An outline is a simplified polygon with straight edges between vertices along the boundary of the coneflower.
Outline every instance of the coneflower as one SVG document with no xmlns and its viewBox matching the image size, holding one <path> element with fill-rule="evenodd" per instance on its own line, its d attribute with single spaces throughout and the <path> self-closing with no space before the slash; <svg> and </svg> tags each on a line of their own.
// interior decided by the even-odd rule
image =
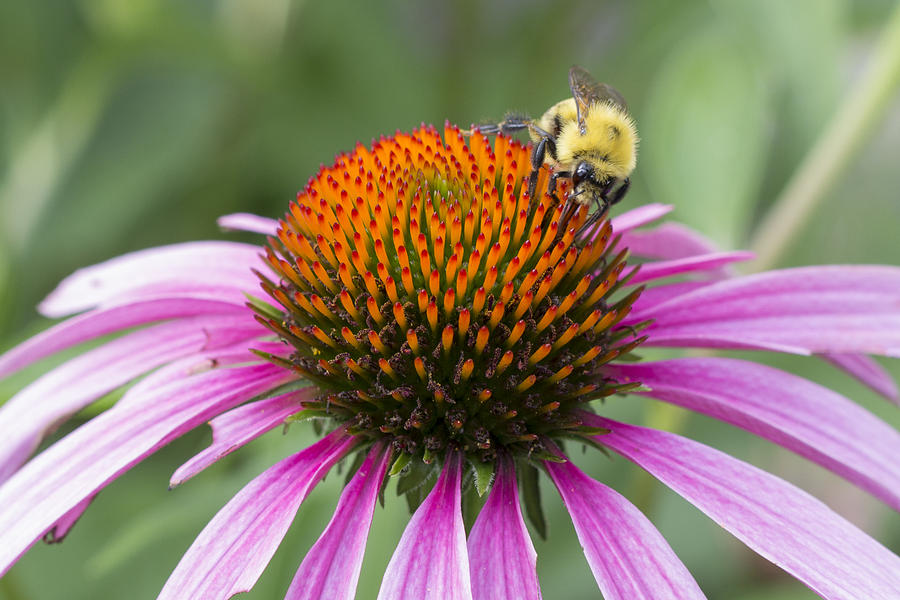
<svg viewBox="0 0 900 600">
<path fill-rule="evenodd" d="M 725 267 L 748 254 L 715 252 L 697 235 L 676 224 L 635 232 L 669 210 L 654 204 L 584 227 L 584 211 L 563 219 L 565 195 L 529 198 L 523 183 L 531 170 L 527 148 L 507 138 L 466 137 L 449 124 L 442 135 L 428 126 L 356 148 L 313 177 L 279 222 L 243 214 L 222 219 L 223 226 L 266 234 L 264 248 L 225 242 L 197 242 L 135 253 L 78 271 L 40 305 L 45 316 L 77 314 L 0 356 L 0 376 L 86 340 L 139 327 L 56 368 L 24 389 L 0 410 L 0 569 L 3 573 L 40 538 L 61 539 L 102 488 L 169 441 L 208 421 L 214 430 L 213 444 L 175 471 L 171 484 L 178 485 L 232 451 L 285 422 L 312 421 L 324 437 L 264 471 L 220 510 L 181 559 L 159 598 L 227 598 L 253 587 L 312 487 L 340 460 L 357 469 L 341 495 L 334 517 L 299 567 L 286 598 L 353 598 L 376 500 L 387 480 L 395 479 L 414 512 L 384 575 L 379 598 L 539 599 L 536 558 L 520 505 L 520 495 L 532 513 L 539 473 L 547 473 L 560 492 L 604 598 L 703 598 L 692 576 L 646 517 L 619 493 L 585 475 L 566 459 L 561 441 L 608 449 L 643 467 L 749 546 L 828 599 L 894 599 L 900 586 L 900 559 L 805 492 L 737 459 L 674 434 L 609 420 L 599 399 L 615 394 L 643 394 L 730 422 L 816 461 L 900 510 L 900 434 L 837 393 L 790 374 L 745 360 L 705 357 L 646 362 L 633 353 L 640 346 L 735 348 L 824 355 L 896 400 L 894 384 L 866 354 L 900 356 L 900 268 L 881 266 L 824 266 L 731 277 Z M 31 458 L 39 444 L 58 424 L 106 393 L 144 375 L 115 405 Z M 461 509 L 465 493 L 487 497 L 467 537 Z M 547 173 L 542 171 L 537 190 L 546 190 Z"/>
</svg>

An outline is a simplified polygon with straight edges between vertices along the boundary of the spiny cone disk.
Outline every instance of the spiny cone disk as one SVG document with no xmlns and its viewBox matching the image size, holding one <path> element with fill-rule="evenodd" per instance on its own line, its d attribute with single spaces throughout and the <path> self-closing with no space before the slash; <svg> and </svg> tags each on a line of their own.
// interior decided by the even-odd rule
<svg viewBox="0 0 900 600">
<path fill-rule="evenodd" d="M 540 453 L 543 436 L 557 437 L 585 431 L 576 413 L 590 400 L 621 390 L 604 378 L 602 365 L 632 350 L 641 340 L 615 326 L 627 313 L 639 290 L 613 301 L 626 254 L 614 251 L 609 221 L 602 217 L 588 232 L 575 236 L 587 216 L 584 208 L 562 226 L 563 203 L 545 193 L 549 174 L 542 168 L 538 184 L 541 198 L 529 199 L 524 183 L 530 171 L 529 148 L 500 135 L 493 144 L 479 133 L 465 138 L 458 128 L 446 124 L 443 139 L 432 126 L 400 133 L 338 156 L 333 167 L 323 167 L 298 196 L 268 244 L 267 259 L 279 281 L 262 276 L 264 289 L 284 309 L 281 320 L 259 311 L 259 319 L 295 349 L 287 364 L 322 389 L 318 400 L 306 407 L 346 424 L 352 433 L 390 441 L 396 451 L 426 459 L 449 448 L 462 449 L 471 457 L 489 462 L 501 447 L 516 455 Z"/>
</svg>

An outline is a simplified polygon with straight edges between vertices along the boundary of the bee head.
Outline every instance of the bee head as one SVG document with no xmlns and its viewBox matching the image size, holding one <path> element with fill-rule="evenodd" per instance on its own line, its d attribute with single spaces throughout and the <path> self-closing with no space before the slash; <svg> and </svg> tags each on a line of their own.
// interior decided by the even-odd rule
<svg viewBox="0 0 900 600">
<path fill-rule="evenodd" d="M 607 177 L 592 163 L 588 161 L 579 161 L 572 173 L 573 197 L 581 197 L 581 202 L 588 204 L 593 201 L 595 196 L 602 197 L 604 193 L 608 188 L 612 180 Z"/>
<path fill-rule="evenodd" d="M 572 174 L 572 179 L 573 187 L 578 189 L 583 181 L 592 181 L 596 183 L 595 178 L 595 171 L 593 165 L 585 161 L 581 161 L 576 166 Z"/>
</svg>

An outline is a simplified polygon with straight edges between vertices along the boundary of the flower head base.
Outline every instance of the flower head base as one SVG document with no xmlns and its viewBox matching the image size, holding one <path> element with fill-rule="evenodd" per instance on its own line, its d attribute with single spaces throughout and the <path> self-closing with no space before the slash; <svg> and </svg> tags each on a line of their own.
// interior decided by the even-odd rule
<svg viewBox="0 0 900 600">
<path fill-rule="evenodd" d="M 626 252 L 616 253 L 608 219 L 601 219 L 576 241 L 576 234 L 588 215 L 584 208 L 561 228 L 563 204 L 546 193 L 538 201 L 528 197 L 523 181 L 530 167 L 527 147 L 500 135 L 493 146 L 479 133 L 466 140 L 458 128 L 446 125 L 443 140 L 433 127 L 396 135 L 338 157 L 333 167 L 323 167 L 301 192 L 269 242 L 267 261 L 281 280 L 277 283 L 263 277 L 264 287 L 284 312 L 276 318 L 260 309 L 259 319 L 295 349 L 289 365 L 318 384 L 323 393 L 306 409 L 347 424 L 353 434 L 389 440 L 396 451 L 425 459 L 457 448 L 482 461 L 492 461 L 499 447 L 519 455 L 546 456 L 543 438 L 594 432 L 578 415 L 585 402 L 623 389 L 602 376 L 601 365 L 632 350 L 642 339 L 633 339 L 634 328 L 616 329 L 640 291 L 612 299 L 620 287 Z M 538 189 L 546 189 L 547 173 L 542 171 Z"/>
</svg>

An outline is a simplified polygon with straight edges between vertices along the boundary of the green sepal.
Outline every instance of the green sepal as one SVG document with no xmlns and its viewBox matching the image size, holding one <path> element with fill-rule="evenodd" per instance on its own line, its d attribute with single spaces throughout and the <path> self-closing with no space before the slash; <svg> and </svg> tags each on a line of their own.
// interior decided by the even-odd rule
<svg viewBox="0 0 900 600">
<path fill-rule="evenodd" d="M 580 436 L 587 436 L 604 435 L 610 433 L 611 430 L 607 428 L 584 425 L 579 425 L 571 430 L 571 432 Z"/>
<path fill-rule="evenodd" d="M 479 494 L 475 480 L 477 476 L 473 471 L 469 471 L 462 487 L 461 505 L 464 524 L 467 533 L 470 531 L 486 500 Z"/>
<path fill-rule="evenodd" d="M 426 481 L 434 469 L 434 467 L 426 464 L 419 460 L 411 460 L 406 467 L 405 473 L 401 473 L 400 477 L 397 484 L 397 494 L 402 495 L 407 493 L 412 490 L 422 486 Z"/>
<path fill-rule="evenodd" d="M 529 457 L 531 460 L 546 461 L 557 463 L 563 463 L 568 462 L 565 458 L 544 450 L 537 450 L 530 453 Z M 560 440 L 558 443 L 562 441 Z"/>
<path fill-rule="evenodd" d="M 401 453 L 394 462 L 391 467 L 388 474 L 391 478 L 392 477 L 399 475 L 412 459 L 412 455 L 407 453 Z"/>
<path fill-rule="evenodd" d="M 542 507 L 539 488 L 539 473 L 536 467 L 529 463 L 521 460 L 519 472 L 519 480 L 520 490 L 524 503 L 526 516 L 541 539 L 547 539 L 547 526 Z"/>
<path fill-rule="evenodd" d="M 604 454 L 607 458 L 611 458 L 611 455 L 607 447 L 606 447 L 599 441 L 593 438 L 592 435 L 601 435 L 611 432 L 607 428 L 606 430 L 602 430 L 600 434 L 583 434 L 580 432 L 573 432 L 565 437 L 583 444 L 582 449 L 584 450 L 588 445 Z M 599 428 L 591 428 L 594 429 L 601 429 Z"/>
<path fill-rule="evenodd" d="M 419 460 L 413 460 L 408 464 L 406 473 L 400 475 L 397 484 L 397 495 L 405 495 L 411 514 L 419 507 L 430 491 L 441 467 L 436 464 L 429 465 Z"/>
<path fill-rule="evenodd" d="M 492 461 L 486 462 L 482 462 L 476 459 L 469 462 L 473 465 L 474 477 L 474 486 L 479 497 L 483 497 L 490 489 L 494 480 L 495 470 L 495 466 Z"/>
<path fill-rule="evenodd" d="M 289 425 L 297 422 L 301 422 L 313 419 L 320 419 L 329 418 L 330 416 L 326 410 L 322 409 L 317 409 L 307 408 L 287 417 L 285 420 L 285 424 Z"/>
<path fill-rule="evenodd" d="M 267 302 L 250 294 L 246 293 L 244 295 L 247 299 L 250 306 L 257 314 L 279 321 L 280 321 L 285 317 L 283 312 Z"/>
<path fill-rule="evenodd" d="M 391 479 L 390 477 L 383 477 L 379 487 L 378 500 L 383 510 L 385 506 L 385 492 L 388 484 Z M 388 459 L 389 461 L 394 454 L 394 450 L 389 445 L 388 450 L 390 454 Z M 398 463 L 396 461 L 392 464 L 396 465 Z"/>
<path fill-rule="evenodd" d="M 417 510 L 427 496 L 427 491 L 422 488 L 418 488 L 408 491 L 404 496 L 408 505 L 408 509 L 411 515 Z"/>
</svg>

